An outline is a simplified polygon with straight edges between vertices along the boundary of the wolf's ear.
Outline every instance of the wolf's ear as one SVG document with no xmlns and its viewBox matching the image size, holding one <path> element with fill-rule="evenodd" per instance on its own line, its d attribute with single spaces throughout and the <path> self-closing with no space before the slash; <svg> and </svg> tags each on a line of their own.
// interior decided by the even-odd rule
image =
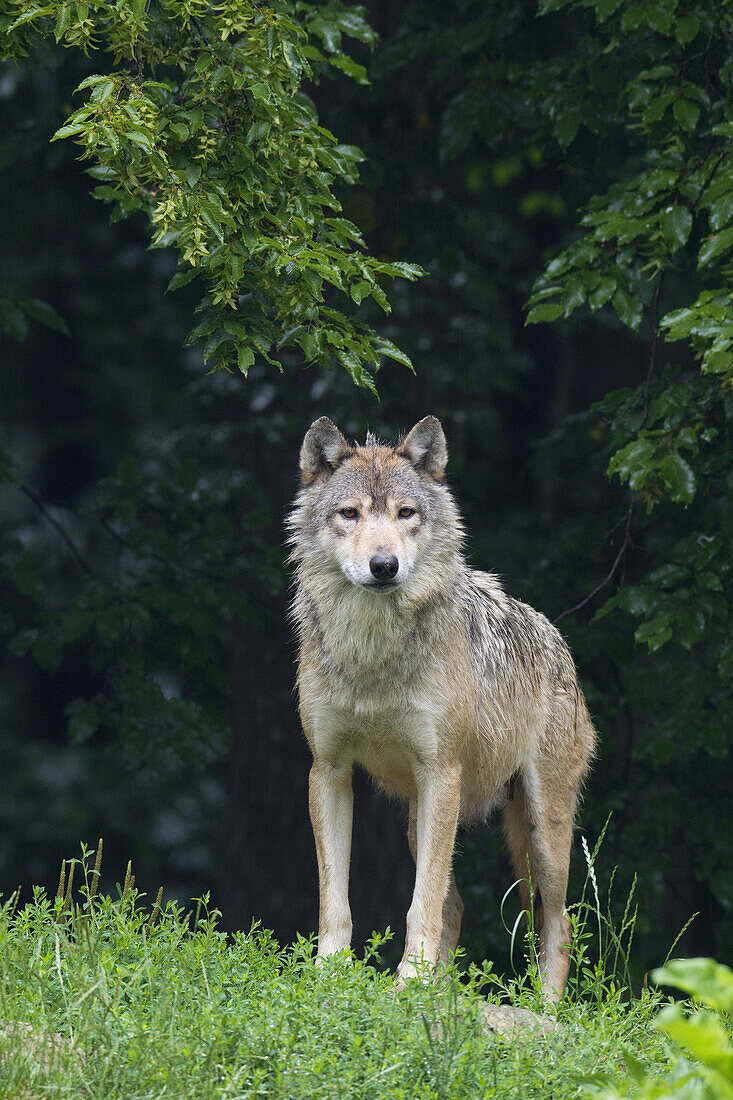
<svg viewBox="0 0 733 1100">
<path fill-rule="evenodd" d="M 440 421 L 435 416 L 427 416 L 417 423 L 412 429 L 400 442 L 397 448 L 397 453 L 407 458 L 417 471 L 423 472 L 435 480 L 442 480 L 444 474 L 448 456 L 446 440 Z"/>
<path fill-rule="evenodd" d="M 303 486 L 308 486 L 321 475 L 332 473 L 347 456 L 353 453 L 353 449 L 333 422 L 324 415 L 312 424 L 304 438 L 300 453 L 300 461 L 301 481 Z"/>
</svg>

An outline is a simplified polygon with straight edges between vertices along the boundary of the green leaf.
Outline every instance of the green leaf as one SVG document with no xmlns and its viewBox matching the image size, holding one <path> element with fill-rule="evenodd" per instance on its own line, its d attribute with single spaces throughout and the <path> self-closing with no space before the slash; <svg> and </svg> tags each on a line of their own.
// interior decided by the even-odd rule
<svg viewBox="0 0 733 1100">
<path fill-rule="evenodd" d="M 350 295 L 352 299 L 356 304 L 360 304 L 364 298 L 370 294 L 372 284 L 371 284 L 365 280 L 361 280 L 350 288 Z"/>
<path fill-rule="evenodd" d="M 340 57 L 331 57 L 329 60 L 330 65 L 345 73 L 361 85 L 368 85 L 369 81 L 367 71 L 365 67 L 345 55 Z"/>
<path fill-rule="evenodd" d="M 49 140 L 54 141 L 69 137 L 75 136 L 85 131 L 87 127 L 86 121 L 79 121 L 69 123 L 58 129 Z"/>
<path fill-rule="evenodd" d="M 698 104 L 688 99 L 676 99 L 673 108 L 673 112 L 675 117 L 684 130 L 691 132 L 696 128 L 700 114 L 700 108 Z"/>
<path fill-rule="evenodd" d="M 617 601 L 618 606 L 627 611 L 635 617 L 648 616 L 658 607 L 658 594 L 647 586 L 641 585 L 623 586 L 618 594 Z"/>
<path fill-rule="evenodd" d="M 643 314 L 643 306 L 640 300 L 631 296 L 627 291 L 619 287 L 614 294 L 612 299 L 612 303 L 621 321 L 629 327 L 635 330 L 640 326 Z"/>
<path fill-rule="evenodd" d="M 152 142 L 150 136 L 139 130 L 126 130 L 123 135 L 130 141 L 142 148 L 146 153 L 151 153 L 155 150 Z"/>
<path fill-rule="evenodd" d="M 239 345 L 237 348 L 237 357 L 238 367 L 241 373 L 246 377 L 249 369 L 253 364 L 255 360 L 254 353 L 251 348 L 247 346 Z"/>
<path fill-rule="evenodd" d="M 667 1006 L 658 1015 L 656 1025 L 678 1044 L 688 1050 L 694 1057 L 705 1065 L 715 1070 L 733 1083 L 733 1044 L 721 1020 L 709 1011 L 698 1011 L 687 1019 L 679 1006 Z M 730 1092 L 733 1093 L 733 1085 L 729 1084 Z"/>
<path fill-rule="evenodd" d="M 683 46 L 687 44 L 695 38 L 699 31 L 700 27 L 700 23 L 697 15 L 691 14 L 677 19 L 674 28 L 674 33 L 677 40 Z"/>
<path fill-rule="evenodd" d="M 47 327 L 60 332 L 67 336 L 70 335 L 66 321 L 47 303 L 39 299 L 24 299 L 20 304 L 26 313 L 34 320 Z"/>
<path fill-rule="evenodd" d="M 683 247 L 689 236 L 692 224 L 692 215 L 689 209 L 680 205 L 669 207 L 661 213 L 659 220 L 660 227 L 666 240 L 677 248 Z"/>
<path fill-rule="evenodd" d="M 362 9 L 354 8 L 348 9 L 334 10 L 335 22 L 343 33 L 369 45 L 375 45 L 378 41 L 378 36 L 363 16 Z"/>
<path fill-rule="evenodd" d="M 672 500 L 683 503 L 688 504 L 693 500 L 696 489 L 696 481 L 694 473 L 686 460 L 677 453 L 664 456 L 660 463 L 659 468 L 665 484 Z"/>
<path fill-rule="evenodd" d="M 717 199 L 709 204 L 709 216 L 710 226 L 712 230 L 717 231 L 727 224 L 733 217 L 733 190 L 725 193 Z"/>
<path fill-rule="evenodd" d="M 638 489 L 653 468 L 654 450 L 652 442 L 646 436 L 634 440 L 622 448 L 611 457 L 607 469 L 609 475 L 616 473 L 622 481 L 629 481 L 632 488 Z"/>
<path fill-rule="evenodd" d="M 401 277 L 413 281 L 427 273 L 420 265 L 397 261 L 392 261 L 388 263 L 376 265 L 377 270 L 395 277 Z"/>
<path fill-rule="evenodd" d="M 376 346 L 379 354 L 385 355 L 405 366 L 414 373 L 414 367 L 410 357 L 389 340 L 381 337 Z"/>
<path fill-rule="evenodd" d="M 618 10 L 624 0 L 596 0 L 595 5 L 595 13 L 599 23 L 602 23 Z"/>
<path fill-rule="evenodd" d="M 305 331 L 301 336 L 300 342 L 306 357 L 306 361 L 311 361 L 316 359 L 323 353 L 323 348 L 319 333 Z"/>
<path fill-rule="evenodd" d="M 556 301 L 554 302 L 543 302 L 531 309 L 526 319 L 525 325 L 542 322 L 551 322 L 563 315 L 564 307 L 562 303 Z"/>
<path fill-rule="evenodd" d="M 672 637 L 673 632 L 670 622 L 670 616 L 669 612 L 662 612 L 650 621 L 641 624 L 634 633 L 635 641 L 640 644 L 646 644 L 650 653 L 654 653 L 669 641 Z"/>
<path fill-rule="evenodd" d="M 575 105 L 567 108 L 560 113 L 554 122 L 553 131 L 561 147 L 565 148 L 573 141 L 577 134 L 581 120 L 581 109 L 579 105 Z"/>
<path fill-rule="evenodd" d="M 68 727 L 70 739 L 75 745 L 89 740 L 99 727 L 101 717 L 98 707 L 92 702 L 78 698 L 67 705 L 66 711 L 69 721 Z"/>
<path fill-rule="evenodd" d="M 596 311 L 608 302 L 616 291 L 617 285 L 617 281 L 613 278 L 605 276 L 601 278 L 599 285 L 588 295 L 588 301 L 592 310 Z"/>
<path fill-rule="evenodd" d="M 706 625 L 706 618 L 701 609 L 691 604 L 682 604 L 678 609 L 676 614 L 677 624 L 676 636 L 682 645 L 687 649 L 691 649 L 693 645 L 700 641 L 704 634 Z"/>
<path fill-rule="evenodd" d="M 729 228 L 711 236 L 707 239 L 700 251 L 698 259 L 698 269 L 705 267 L 713 258 L 730 249 L 733 244 L 733 227 Z"/>
<path fill-rule="evenodd" d="M 186 166 L 185 170 L 187 181 L 190 187 L 195 187 L 201 175 L 201 165 L 194 161 L 190 161 Z"/>
<path fill-rule="evenodd" d="M 199 270 L 193 267 L 189 267 L 178 271 L 174 274 L 167 285 L 166 292 L 170 292 L 188 284 L 200 274 Z"/>
<path fill-rule="evenodd" d="M 72 12 L 70 3 L 62 3 L 59 8 L 55 26 L 55 38 L 58 43 L 71 25 L 71 18 Z"/>
<path fill-rule="evenodd" d="M 212 203 L 206 200 L 203 196 L 199 196 L 199 207 L 201 211 L 201 216 L 220 242 L 224 242 L 224 235 L 222 226 L 218 220 L 220 213 Z"/>
<path fill-rule="evenodd" d="M 661 34 L 665 35 L 669 34 L 672 23 L 672 18 L 671 13 L 659 4 L 653 3 L 647 5 L 645 9 L 646 19 L 649 26 L 654 30 Z"/>
<path fill-rule="evenodd" d="M 693 996 L 698 1000 L 719 1011 L 733 1016 L 733 971 L 728 967 L 710 958 L 693 958 L 687 959 L 672 960 L 652 972 L 654 982 L 676 987 Z"/>
</svg>

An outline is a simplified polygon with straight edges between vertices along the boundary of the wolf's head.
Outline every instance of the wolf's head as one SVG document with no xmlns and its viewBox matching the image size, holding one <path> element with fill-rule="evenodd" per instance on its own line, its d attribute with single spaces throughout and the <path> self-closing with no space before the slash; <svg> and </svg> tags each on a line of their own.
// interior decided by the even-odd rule
<svg viewBox="0 0 733 1100">
<path fill-rule="evenodd" d="M 378 597 L 401 590 L 432 588 L 460 551 L 462 529 L 457 510 L 443 479 L 447 460 L 446 440 L 440 422 L 430 415 L 419 422 L 395 447 L 381 445 L 370 435 L 364 446 L 351 446 L 330 419 L 321 416 L 306 433 L 300 453 L 301 490 L 290 520 L 295 560 L 312 571 L 335 574 Z"/>
</svg>

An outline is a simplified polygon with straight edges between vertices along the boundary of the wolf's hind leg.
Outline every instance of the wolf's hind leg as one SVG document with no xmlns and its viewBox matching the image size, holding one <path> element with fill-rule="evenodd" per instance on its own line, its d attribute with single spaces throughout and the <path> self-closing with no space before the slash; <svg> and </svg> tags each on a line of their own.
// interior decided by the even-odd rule
<svg viewBox="0 0 733 1100">
<path fill-rule="evenodd" d="M 460 933 L 462 918 L 465 908 L 455 882 L 454 872 L 451 866 L 449 877 L 447 894 L 443 903 L 440 954 L 441 961 L 445 966 L 450 962 L 451 956 L 456 949 Z M 413 859 L 417 864 L 416 809 L 415 802 L 411 801 L 409 807 L 408 842 Z"/>
<path fill-rule="evenodd" d="M 542 781 L 536 769 L 530 766 L 524 772 L 505 811 L 505 827 L 521 892 L 523 906 L 529 911 L 530 895 L 526 880 L 528 861 L 533 889 L 540 895 L 542 910 L 538 917 L 540 944 L 540 969 L 545 996 L 551 1001 L 560 1001 L 565 985 L 569 962 L 570 926 L 565 907 L 570 853 L 576 798 L 575 788 L 556 781 Z"/>
<path fill-rule="evenodd" d="M 526 799 L 521 778 L 518 774 L 512 785 L 512 794 L 504 806 L 503 818 L 504 830 L 511 857 L 512 866 L 518 886 L 522 910 L 528 914 L 532 906 L 532 898 L 530 888 L 530 882 L 534 885 L 534 875 L 531 864 L 529 839 L 530 829 Z"/>
</svg>

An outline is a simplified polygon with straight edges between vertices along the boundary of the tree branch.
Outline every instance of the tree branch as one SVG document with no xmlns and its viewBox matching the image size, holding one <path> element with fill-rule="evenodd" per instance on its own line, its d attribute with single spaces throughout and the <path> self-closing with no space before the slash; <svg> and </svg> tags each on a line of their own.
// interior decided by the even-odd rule
<svg viewBox="0 0 733 1100">
<path fill-rule="evenodd" d="M 44 517 L 59 533 L 77 564 L 81 569 L 91 575 L 96 576 L 94 571 L 84 558 L 69 534 L 62 525 L 50 512 L 39 496 L 33 490 L 21 483 L 18 487 L 20 491 L 30 499 Z"/>
<path fill-rule="evenodd" d="M 632 546 L 631 525 L 636 501 L 632 499 L 626 514 L 624 525 L 624 533 L 621 546 L 607 575 L 584 599 L 574 606 L 565 610 L 552 621 L 557 624 L 565 617 L 583 608 L 602 590 L 612 581 L 617 570 L 623 560 L 628 549 Z"/>
<path fill-rule="evenodd" d="M 633 545 L 631 531 L 635 502 L 632 496 L 624 521 L 624 534 L 620 548 L 609 571 L 602 581 L 582 600 L 574 606 L 565 610 L 553 620 L 556 624 L 567 616 L 583 608 L 601 591 L 613 581 L 617 571 L 624 561 L 627 552 Z M 643 408 L 642 419 L 639 429 L 645 424 L 648 415 L 650 386 L 656 366 L 658 339 L 659 315 L 659 303 L 665 272 L 662 270 L 657 281 L 652 304 L 652 338 L 648 365 L 642 388 Z"/>
</svg>

